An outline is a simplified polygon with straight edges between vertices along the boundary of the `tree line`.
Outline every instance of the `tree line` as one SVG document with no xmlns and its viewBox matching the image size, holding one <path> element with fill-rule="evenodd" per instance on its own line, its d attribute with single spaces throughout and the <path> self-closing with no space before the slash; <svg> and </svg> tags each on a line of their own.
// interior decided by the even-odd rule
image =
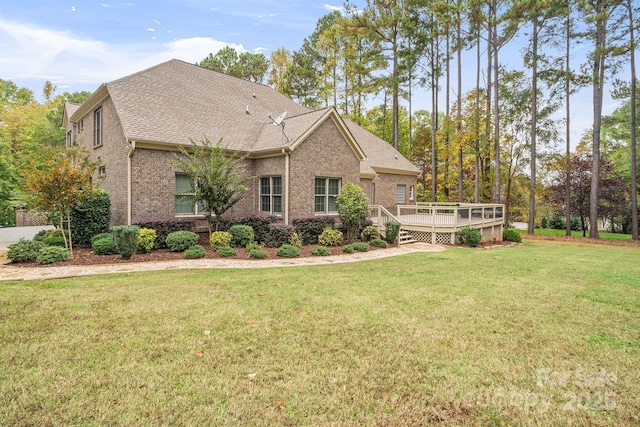
<svg viewBox="0 0 640 427">
<path fill-rule="evenodd" d="M 419 201 L 505 202 L 510 220 L 528 220 L 531 233 L 537 217 L 548 216 L 582 217 L 591 237 L 598 237 L 598 218 L 630 229 L 635 240 L 638 236 L 637 199 L 637 83 L 635 59 L 639 4 L 630 0 L 367 0 L 362 9 L 347 1 L 343 13 L 336 11 L 323 16 L 298 50 L 275 49 L 268 60 L 262 53 L 239 53 L 229 47 L 203 58 L 198 65 L 270 86 L 304 105 L 315 108 L 334 106 L 340 113 L 389 142 L 421 169 L 417 194 Z M 82 102 L 89 93 L 65 93 L 54 97 L 55 87 L 47 81 L 43 93 L 45 102 L 37 103 L 32 92 L 0 79 L 0 221 L 9 224 L 13 207 L 20 203 L 21 168 L 44 147 L 64 148 L 65 136 L 60 127 L 64 101 Z M 582 90 L 592 90 L 593 128 L 576 143 L 570 139 L 572 96 Z M 522 46 L 522 63 L 512 69 L 504 64 L 505 49 Z M 609 87 L 620 106 L 609 116 L 602 116 L 603 95 Z M 415 97 L 428 95 L 431 109 L 413 110 Z M 610 179 L 617 182 L 616 200 L 605 201 Z M 585 178 L 589 184 L 587 196 L 576 199 L 576 181 L 580 181 L 583 194 Z M 572 54 L 576 45 L 590 51 L 580 62 Z M 472 57 L 472 69 L 463 61 Z"/>
<path fill-rule="evenodd" d="M 294 53 L 282 48 L 275 50 L 268 61 L 262 54 L 243 54 L 245 64 L 236 75 L 269 85 L 303 105 L 315 108 L 334 106 L 344 115 L 388 141 L 421 168 L 419 198 L 425 201 L 504 202 L 513 218 L 527 218 L 531 234 L 540 209 L 571 218 L 582 211 L 572 200 L 572 167 L 588 149 L 590 170 L 589 211 L 587 226 L 608 215 L 601 202 L 602 162 L 613 162 L 618 179 L 624 184 L 624 198 L 634 239 L 638 239 L 636 134 L 637 130 L 635 58 L 639 5 L 631 0 L 367 0 L 362 9 L 347 1 L 344 13 L 335 11 L 320 18 L 313 32 Z M 574 93 L 592 90 L 593 128 L 581 138 L 579 150 L 571 139 L 571 103 Z M 221 58 L 236 55 L 231 48 L 203 60 L 200 65 L 225 72 L 233 69 Z M 522 47 L 522 64 L 509 70 L 502 60 L 506 49 L 516 45 Z M 608 87 L 621 106 L 609 117 L 602 116 L 604 94 Z M 564 199 L 548 196 L 557 173 L 564 174 Z M 419 92 L 430 97 L 430 111 L 412 109 L 413 100 Z M 573 53 L 576 46 L 583 46 L 590 52 L 577 63 Z M 463 69 L 463 58 L 474 57 L 475 70 Z M 598 227 L 589 227 L 590 237 L 598 238 Z M 473 89 L 462 91 L 468 85 L 471 75 L 474 81 Z M 220 55 L 218 66 L 211 60 Z"/>
</svg>

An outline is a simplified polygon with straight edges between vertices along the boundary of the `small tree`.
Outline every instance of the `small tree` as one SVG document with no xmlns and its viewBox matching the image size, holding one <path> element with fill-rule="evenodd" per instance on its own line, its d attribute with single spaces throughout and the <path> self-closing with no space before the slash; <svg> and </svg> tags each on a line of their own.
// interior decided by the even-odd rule
<svg viewBox="0 0 640 427">
<path fill-rule="evenodd" d="M 340 194 L 337 196 L 336 201 L 339 218 L 342 223 L 346 228 L 347 232 L 347 242 L 351 243 L 366 220 L 369 214 L 369 209 L 368 200 L 362 188 L 351 182 L 347 182 L 345 186 L 341 189 Z"/>
<path fill-rule="evenodd" d="M 29 194 L 29 204 L 35 208 L 47 212 L 56 212 L 58 216 L 60 229 L 64 231 L 66 222 L 66 232 L 62 232 L 66 248 L 72 253 L 72 238 L 70 221 L 71 211 L 74 206 L 85 199 L 89 193 L 83 190 L 91 188 L 91 177 L 97 165 L 89 161 L 85 153 L 75 150 L 67 150 L 60 152 L 53 149 L 43 149 L 38 156 L 29 160 L 28 165 L 24 172 L 25 188 Z"/>
<path fill-rule="evenodd" d="M 244 175 L 244 157 L 240 157 L 234 152 L 229 156 L 221 138 L 215 145 L 206 137 L 200 144 L 191 139 L 192 146 L 190 150 L 180 147 L 181 154 L 175 156 L 175 163 L 190 179 L 193 184 L 196 203 L 202 202 L 204 206 L 210 237 L 213 230 L 213 219 L 215 216 L 215 230 L 218 230 L 220 217 L 242 199 L 248 188 L 245 184 L 254 178 Z"/>
</svg>

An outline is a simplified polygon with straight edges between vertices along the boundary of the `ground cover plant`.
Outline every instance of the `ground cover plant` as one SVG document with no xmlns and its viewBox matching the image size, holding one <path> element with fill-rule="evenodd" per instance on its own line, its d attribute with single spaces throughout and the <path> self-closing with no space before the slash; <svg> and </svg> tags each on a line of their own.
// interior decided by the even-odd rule
<svg viewBox="0 0 640 427">
<path fill-rule="evenodd" d="M 469 425 L 573 425 L 628 426 L 640 424 L 640 386 L 637 375 L 640 364 L 640 248 L 530 240 L 526 245 L 482 251 L 453 247 L 444 252 L 415 254 L 350 264 L 263 269 L 158 271 L 35 282 L 0 282 L 0 418 L 5 425 Z"/>
</svg>

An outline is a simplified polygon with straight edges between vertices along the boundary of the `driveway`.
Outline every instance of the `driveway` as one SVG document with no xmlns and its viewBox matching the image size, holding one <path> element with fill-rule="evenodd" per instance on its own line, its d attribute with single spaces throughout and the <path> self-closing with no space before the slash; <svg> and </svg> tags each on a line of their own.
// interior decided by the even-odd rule
<svg viewBox="0 0 640 427">
<path fill-rule="evenodd" d="M 16 242 L 20 240 L 20 238 L 31 239 L 41 230 L 53 229 L 54 227 L 50 225 L 45 226 L 17 227 L 0 228 L 0 251 L 5 251 L 9 245 Z"/>
</svg>

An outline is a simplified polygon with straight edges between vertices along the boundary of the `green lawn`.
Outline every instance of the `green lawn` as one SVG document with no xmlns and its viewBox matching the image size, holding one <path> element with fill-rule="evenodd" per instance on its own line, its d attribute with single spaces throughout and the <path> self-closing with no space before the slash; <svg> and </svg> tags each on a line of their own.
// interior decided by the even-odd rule
<svg viewBox="0 0 640 427">
<path fill-rule="evenodd" d="M 629 234 L 614 233 L 604 232 L 598 232 L 601 239 L 629 240 L 631 240 L 631 235 Z M 535 229 L 534 231 L 534 235 L 556 236 L 566 236 L 566 230 L 548 229 Z M 583 237 L 583 231 L 572 231 L 572 237 Z M 526 235 L 527 230 L 516 230 Z M 588 231 L 586 235 L 587 239 L 589 236 Z"/>
<path fill-rule="evenodd" d="M 640 248 L 534 241 L 522 246 L 486 250 L 458 248 L 354 264 L 247 270 L 183 270 L 22 283 L 0 282 L 0 425 L 334 425 L 339 426 L 484 425 L 639 425 L 640 414 Z"/>
</svg>

